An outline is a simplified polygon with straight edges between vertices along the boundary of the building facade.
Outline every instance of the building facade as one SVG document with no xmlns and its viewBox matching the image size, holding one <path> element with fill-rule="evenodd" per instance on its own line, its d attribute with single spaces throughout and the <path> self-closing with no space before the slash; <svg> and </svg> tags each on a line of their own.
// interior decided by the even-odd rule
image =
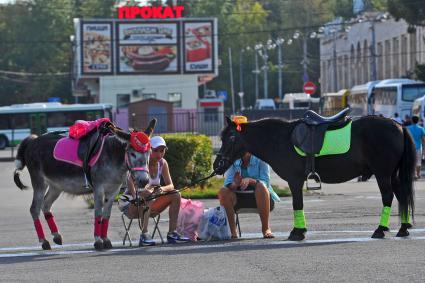
<svg viewBox="0 0 425 283">
<path fill-rule="evenodd" d="M 322 93 L 334 92 L 370 81 L 394 78 L 411 77 L 415 68 L 416 64 L 425 64 L 425 27 L 417 27 L 415 32 L 407 33 L 408 26 L 406 22 L 402 20 L 396 21 L 391 18 L 387 19 L 378 13 L 368 13 L 363 15 L 361 22 L 357 21 L 349 26 L 350 28 L 335 25 L 327 28 L 327 31 L 320 41 L 321 76 L 320 80 Z"/>
</svg>

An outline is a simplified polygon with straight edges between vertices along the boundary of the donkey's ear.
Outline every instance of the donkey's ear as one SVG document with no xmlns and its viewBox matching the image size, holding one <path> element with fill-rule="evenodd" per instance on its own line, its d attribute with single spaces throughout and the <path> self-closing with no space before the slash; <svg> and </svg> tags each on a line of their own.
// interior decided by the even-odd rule
<svg viewBox="0 0 425 283">
<path fill-rule="evenodd" d="M 128 143 L 126 142 L 130 141 L 130 136 L 131 136 L 130 134 L 123 131 L 119 129 L 115 129 L 117 130 L 114 130 L 114 133 L 118 139 L 125 143 Z"/>
<path fill-rule="evenodd" d="M 225 116 L 226 121 L 227 125 L 228 126 L 232 125 L 233 122 L 231 120 L 228 116 Z"/>
<path fill-rule="evenodd" d="M 157 119 L 155 118 L 153 118 L 150 122 L 148 126 L 144 132 L 146 134 L 149 136 L 151 136 L 153 132 L 157 122 Z"/>
</svg>

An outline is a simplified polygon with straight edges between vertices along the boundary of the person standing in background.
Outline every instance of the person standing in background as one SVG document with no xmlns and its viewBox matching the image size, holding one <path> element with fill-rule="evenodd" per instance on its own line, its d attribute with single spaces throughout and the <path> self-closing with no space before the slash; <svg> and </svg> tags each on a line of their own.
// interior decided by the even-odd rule
<svg viewBox="0 0 425 283">
<path fill-rule="evenodd" d="M 425 140 L 425 129 L 422 127 L 418 125 L 419 120 L 419 116 L 413 116 L 412 119 L 412 125 L 408 126 L 407 127 L 415 143 L 416 149 L 416 174 L 415 179 L 417 179 L 421 177 L 421 173 L 422 153 L 422 144 Z"/>
</svg>

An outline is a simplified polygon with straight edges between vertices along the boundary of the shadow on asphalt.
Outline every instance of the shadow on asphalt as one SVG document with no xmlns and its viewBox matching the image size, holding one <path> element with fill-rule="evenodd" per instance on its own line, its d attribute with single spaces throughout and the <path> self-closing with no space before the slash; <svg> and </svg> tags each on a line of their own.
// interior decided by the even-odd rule
<svg viewBox="0 0 425 283">
<path fill-rule="evenodd" d="M 292 244 L 285 240 L 263 240 L 274 244 L 260 243 L 262 244 L 243 243 L 245 241 L 252 241 L 252 239 L 243 239 L 233 241 L 231 246 L 229 241 L 221 242 L 201 242 L 190 244 L 167 245 L 167 244 L 154 247 L 145 247 L 141 248 L 137 247 L 114 247 L 120 250 L 102 251 L 97 252 L 91 249 L 78 250 L 77 256 L 86 255 L 92 257 L 126 256 L 133 255 L 142 256 L 165 255 L 184 255 L 197 254 L 201 253 L 206 254 L 228 252 L 266 250 L 287 249 L 320 246 L 333 246 L 342 244 L 353 243 L 349 241 L 320 243 L 296 242 Z M 71 251 L 69 250 L 57 250 L 50 254 L 47 252 L 32 256 L 13 257 L 5 258 L 0 258 L 0 264 L 9 264 L 46 261 L 53 260 L 66 259 L 73 255 L 56 254 L 62 252 Z M 275 243 L 277 242 L 284 242 L 282 243 Z"/>
</svg>

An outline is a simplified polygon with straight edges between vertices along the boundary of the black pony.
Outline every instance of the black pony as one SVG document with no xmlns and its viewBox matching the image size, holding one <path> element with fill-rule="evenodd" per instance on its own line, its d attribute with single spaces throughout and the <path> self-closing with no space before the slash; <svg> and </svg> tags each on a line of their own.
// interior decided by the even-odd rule
<svg viewBox="0 0 425 283">
<path fill-rule="evenodd" d="M 351 131 L 351 145 L 349 150 L 346 154 L 321 156 L 316 158 L 316 170 L 324 183 L 340 183 L 348 181 L 359 176 L 367 178 L 375 174 L 382 197 L 383 206 L 380 224 L 371 237 L 376 238 L 385 238 L 384 232 L 389 230 L 389 218 L 394 194 L 398 200 L 401 223 L 401 227 L 397 236 L 404 237 L 409 235 L 408 228 L 412 228 L 410 217 L 413 218 L 414 206 L 414 193 L 413 180 L 415 164 L 415 146 L 408 130 L 390 119 L 374 116 L 367 116 L 353 120 Z M 303 186 L 306 179 L 306 158 L 299 155 L 291 142 L 291 135 L 295 127 L 300 121 L 289 122 L 278 119 L 268 118 L 243 124 L 237 125 L 226 116 L 227 124 L 221 133 L 222 145 L 213 166 L 216 173 L 223 174 L 235 160 L 241 157 L 244 152 L 249 152 L 268 163 L 279 176 L 288 182 L 292 194 L 294 215 L 294 227 L 288 239 L 298 241 L 304 239 L 307 230 L 303 208 Z"/>
</svg>

